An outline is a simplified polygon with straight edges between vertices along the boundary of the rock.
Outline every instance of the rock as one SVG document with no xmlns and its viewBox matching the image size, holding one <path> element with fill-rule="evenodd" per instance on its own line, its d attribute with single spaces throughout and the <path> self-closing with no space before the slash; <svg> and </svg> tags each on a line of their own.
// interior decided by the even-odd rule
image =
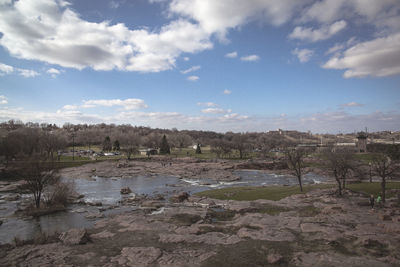
<svg viewBox="0 0 400 267">
<path fill-rule="evenodd" d="M 4 196 L 4 200 L 9 201 L 16 201 L 20 199 L 22 197 L 18 194 L 14 195 L 9 195 L 5 197 Z"/>
<path fill-rule="evenodd" d="M 380 214 L 380 216 L 379 216 L 381 220 L 388 221 L 392 220 L 392 217 L 388 214 Z"/>
<path fill-rule="evenodd" d="M 85 244 L 90 241 L 89 237 L 86 230 L 84 229 L 71 229 L 70 231 L 64 232 L 60 234 L 59 238 L 62 242 L 64 244 L 68 245 L 72 245 Z"/>
<path fill-rule="evenodd" d="M 115 234 L 110 232 L 106 230 L 103 231 L 99 233 L 90 235 L 90 237 L 95 239 L 98 238 L 96 239 L 105 238 L 110 238 L 114 236 Z"/>
<path fill-rule="evenodd" d="M 342 213 L 343 211 L 343 209 L 339 206 L 328 206 L 324 208 L 323 208 L 321 212 L 323 214 L 329 214 Z"/>
<path fill-rule="evenodd" d="M 91 206 L 102 206 L 102 203 L 100 202 L 87 202 L 85 203 Z"/>
<path fill-rule="evenodd" d="M 105 215 L 99 212 L 100 213 L 91 213 L 85 216 L 85 218 L 89 219 L 93 219 L 104 218 L 105 216 Z"/>
<path fill-rule="evenodd" d="M 161 203 L 158 201 L 146 200 L 148 201 L 144 201 L 141 203 L 141 207 L 144 208 L 153 208 L 157 209 L 163 206 L 162 203 Z"/>
<path fill-rule="evenodd" d="M 132 190 L 128 187 L 123 187 L 122 189 L 121 187 L 120 193 L 123 194 L 128 194 L 132 193 Z"/>
<path fill-rule="evenodd" d="M 125 163 L 119 163 L 117 164 L 117 168 L 125 168 L 129 167 L 128 163 L 124 162 Z"/>
<path fill-rule="evenodd" d="M 119 265 L 130 266 L 148 266 L 155 262 L 162 254 L 162 252 L 160 249 L 152 247 L 126 247 L 122 249 L 120 256 L 112 257 L 111 262 L 115 262 Z"/>
<path fill-rule="evenodd" d="M 83 213 L 88 211 L 84 208 L 81 208 L 76 210 L 73 212 L 79 213 Z"/>
<path fill-rule="evenodd" d="M 385 224 L 383 227 L 385 232 L 388 233 L 400 233 L 400 224 L 396 223 L 392 223 L 388 224 Z"/>
<path fill-rule="evenodd" d="M 10 184 L 0 187 L 0 192 L 13 192 L 18 190 L 18 188 L 19 184 Z"/>
<path fill-rule="evenodd" d="M 189 196 L 190 195 L 186 192 L 182 192 L 178 194 L 173 196 L 170 200 L 173 202 L 182 202 L 186 200 L 188 200 Z"/>
<path fill-rule="evenodd" d="M 283 258 L 280 254 L 274 253 L 268 255 L 267 260 L 269 264 L 275 264 L 281 262 Z"/>
</svg>

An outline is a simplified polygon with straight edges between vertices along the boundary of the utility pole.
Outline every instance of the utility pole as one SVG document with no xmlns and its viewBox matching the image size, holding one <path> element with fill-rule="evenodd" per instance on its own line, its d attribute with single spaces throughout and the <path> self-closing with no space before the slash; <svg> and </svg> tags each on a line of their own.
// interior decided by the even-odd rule
<svg viewBox="0 0 400 267">
<path fill-rule="evenodd" d="M 74 156 L 75 148 L 75 144 L 74 140 L 76 135 L 74 131 L 71 136 L 72 136 L 73 144 L 73 156 L 72 160 L 74 161 Z"/>
<path fill-rule="evenodd" d="M 369 178 L 371 184 L 372 182 L 372 164 L 373 163 L 369 162 Z"/>
</svg>

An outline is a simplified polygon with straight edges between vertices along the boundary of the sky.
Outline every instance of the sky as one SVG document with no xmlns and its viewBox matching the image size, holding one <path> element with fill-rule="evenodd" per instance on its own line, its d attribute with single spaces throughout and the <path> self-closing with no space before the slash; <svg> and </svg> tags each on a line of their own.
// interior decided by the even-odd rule
<svg viewBox="0 0 400 267">
<path fill-rule="evenodd" d="M 245 132 L 284 129 L 325 133 L 345 133 L 363 130 L 367 127 L 369 131 L 400 130 L 400 0 L 246 0 L 115 0 L 111 1 L 99 0 L 0 0 L 0 121 L 16 120 L 55 123 L 60 126 L 67 122 L 92 124 L 101 123 L 128 124 L 158 128 Z"/>
</svg>

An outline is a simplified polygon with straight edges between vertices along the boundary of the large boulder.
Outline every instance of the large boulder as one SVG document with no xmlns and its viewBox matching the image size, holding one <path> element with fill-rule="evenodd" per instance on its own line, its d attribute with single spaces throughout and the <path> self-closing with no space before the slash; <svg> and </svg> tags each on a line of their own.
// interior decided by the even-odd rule
<svg viewBox="0 0 400 267">
<path fill-rule="evenodd" d="M 173 202 L 183 202 L 189 198 L 189 194 L 186 192 L 182 192 L 176 195 L 172 196 L 170 200 Z"/>
<path fill-rule="evenodd" d="M 120 193 L 123 194 L 128 194 L 132 193 L 132 190 L 128 187 L 123 187 L 122 189 L 121 187 Z"/>
<path fill-rule="evenodd" d="M 59 238 L 62 242 L 63 243 L 67 245 L 72 245 L 85 244 L 90 241 L 89 236 L 87 233 L 88 232 L 84 229 L 70 229 L 69 231 L 61 233 L 59 237 Z"/>
</svg>

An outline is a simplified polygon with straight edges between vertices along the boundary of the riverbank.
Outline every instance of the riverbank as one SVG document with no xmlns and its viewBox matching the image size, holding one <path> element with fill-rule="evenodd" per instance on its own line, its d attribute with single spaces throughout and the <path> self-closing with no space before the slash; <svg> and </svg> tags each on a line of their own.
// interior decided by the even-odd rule
<svg viewBox="0 0 400 267">
<path fill-rule="evenodd" d="M 94 228 L 81 235 L 83 244 L 71 245 L 61 241 L 39 245 L 26 245 L 19 247 L 2 247 L 0 258 L 0 266 L 47 266 L 62 265 L 85 266 L 138 266 L 266 266 L 271 265 L 314 266 L 395 266 L 400 264 L 400 243 L 398 237 L 400 233 L 400 211 L 391 200 L 385 208 L 372 210 L 368 205 L 368 199 L 364 195 L 347 191 L 343 197 L 337 197 L 332 189 L 315 189 L 303 194 L 295 194 L 276 201 L 268 200 L 241 201 L 212 199 L 207 197 L 193 196 L 181 203 L 163 203 L 150 207 L 139 206 L 139 209 L 98 221 Z"/>
<path fill-rule="evenodd" d="M 235 166 L 235 162 L 227 161 L 207 161 L 191 158 L 174 158 L 158 156 L 155 156 L 150 159 L 133 160 L 106 161 L 88 164 L 78 167 L 66 168 L 61 171 L 61 175 L 65 177 L 76 178 L 84 178 L 89 179 L 94 176 L 105 177 L 120 177 L 124 178 L 126 177 L 155 175 L 172 176 L 183 178 L 210 178 L 219 181 L 234 181 L 240 178 L 232 173 Z"/>
</svg>

